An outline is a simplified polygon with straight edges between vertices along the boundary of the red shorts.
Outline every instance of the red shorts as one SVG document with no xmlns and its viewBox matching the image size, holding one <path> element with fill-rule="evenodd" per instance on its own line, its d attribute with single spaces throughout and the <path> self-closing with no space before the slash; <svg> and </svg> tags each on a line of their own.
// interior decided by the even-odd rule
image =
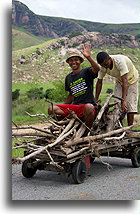
<svg viewBox="0 0 140 214">
<path fill-rule="evenodd" d="M 61 115 L 65 117 L 67 117 L 69 114 L 68 108 L 69 109 L 75 113 L 79 118 L 84 118 L 84 113 L 83 115 L 84 110 L 84 106 L 87 104 L 78 105 L 68 104 L 59 104 L 55 105 L 57 106 L 63 111 L 65 112 Z M 94 114 L 96 114 L 96 110 L 94 106 L 93 105 L 94 109 Z"/>
</svg>

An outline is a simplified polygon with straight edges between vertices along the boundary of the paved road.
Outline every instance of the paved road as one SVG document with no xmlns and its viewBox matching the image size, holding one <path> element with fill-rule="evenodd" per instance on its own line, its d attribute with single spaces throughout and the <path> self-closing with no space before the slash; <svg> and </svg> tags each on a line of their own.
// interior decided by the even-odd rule
<svg viewBox="0 0 140 214">
<path fill-rule="evenodd" d="M 28 179 L 23 177 L 21 173 L 21 165 L 12 164 L 12 200 L 140 200 L 139 182 L 139 168 L 133 168 L 131 164 L 131 160 L 118 158 L 104 158 L 104 160 L 109 162 L 112 166 L 112 168 L 109 172 L 106 165 L 102 164 L 100 160 L 96 159 L 93 164 L 92 164 L 88 174 L 90 174 L 87 178 L 84 183 L 80 184 L 73 184 L 71 179 L 62 174 L 59 175 L 57 172 L 41 171 L 37 171 L 33 178 Z"/>
</svg>

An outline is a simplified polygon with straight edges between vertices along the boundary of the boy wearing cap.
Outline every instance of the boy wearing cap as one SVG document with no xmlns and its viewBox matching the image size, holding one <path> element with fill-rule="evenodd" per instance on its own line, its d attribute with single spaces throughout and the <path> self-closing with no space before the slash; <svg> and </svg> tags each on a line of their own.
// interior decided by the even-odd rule
<svg viewBox="0 0 140 214">
<path fill-rule="evenodd" d="M 56 115 L 60 115 L 64 117 L 70 117 L 69 113 L 68 109 L 69 109 L 73 112 L 80 118 L 85 120 L 85 124 L 90 128 L 91 128 L 95 115 L 96 110 L 95 109 L 95 105 L 96 105 L 93 93 L 93 80 L 98 77 L 98 72 L 100 68 L 98 64 L 94 61 L 91 55 L 90 49 L 88 44 L 83 44 L 83 49 L 80 53 L 78 50 L 72 49 L 68 51 L 67 56 L 66 62 L 67 62 L 72 70 L 72 72 L 66 76 L 65 81 L 65 90 L 69 92 L 69 93 L 66 99 L 65 104 L 58 104 L 52 107 L 50 106 L 48 110 L 48 114 L 53 114 L 53 111 Z M 84 61 L 83 54 L 91 64 L 91 67 L 85 68 L 81 68 L 80 64 Z"/>
<path fill-rule="evenodd" d="M 132 125 L 134 120 L 134 113 L 137 113 L 138 97 L 138 72 L 137 70 L 130 59 L 126 56 L 122 55 L 109 55 L 105 52 L 99 52 L 97 55 L 97 61 L 101 66 L 101 68 L 98 74 L 98 80 L 96 86 L 96 93 L 95 97 L 96 101 L 98 100 L 102 87 L 103 79 L 106 74 L 107 74 L 116 78 L 116 84 L 114 90 L 114 95 L 118 96 L 118 97 L 122 98 L 121 105 L 121 107 L 122 111 L 127 113 L 127 119 L 128 125 Z"/>
</svg>

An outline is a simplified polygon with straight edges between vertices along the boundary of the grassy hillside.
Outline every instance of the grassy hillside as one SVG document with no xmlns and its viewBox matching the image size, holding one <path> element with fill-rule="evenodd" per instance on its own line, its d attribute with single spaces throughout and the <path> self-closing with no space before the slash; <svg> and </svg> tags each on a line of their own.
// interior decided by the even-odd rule
<svg viewBox="0 0 140 214">
<path fill-rule="evenodd" d="M 26 48 L 14 51 L 12 55 L 13 59 L 13 83 L 45 83 L 50 82 L 55 80 L 64 79 L 65 75 L 69 73 L 70 69 L 67 63 L 65 63 L 65 56 L 64 56 L 60 53 L 60 49 L 52 50 L 48 48 L 48 45 L 58 40 L 51 40 L 46 42 L 39 45 L 33 46 Z M 116 54 L 120 53 L 126 55 L 132 59 L 138 70 L 140 70 L 139 59 L 140 61 L 139 53 L 139 49 L 124 48 L 108 47 L 103 47 L 102 46 L 102 50 L 107 51 L 110 54 Z M 26 59 L 26 63 L 24 64 L 20 64 L 19 61 L 19 56 L 24 55 Z M 101 49 L 97 48 L 95 49 L 96 48 L 92 49 L 93 54 L 93 58 L 95 59 L 97 54 Z M 31 55 L 36 52 L 36 48 L 40 48 L 42 52 L 42 54 L 38 56 L 36 55 Z M 90 65 L 85 59 L 85 62 L 81 65 L 84 66 L 88 66 Z"/>
<path fill-rule="evenodd" d="M 43 37 L 38 37 L 31 34 L 21 28 L 19 28 L 13 27 L 12 32 L 12 50 L 18 50 L 32 46 L 41 44 L 48 40 L 50 40 Z"/>
<path fill-rule="evenodd" d="M 140 25 L 139 23 L 137 24 L 110 24 L 94 22 L 78 20 L 76 20 L 77 23 L 81 25 L 81 26 L 86 28 L 89 32 L 94 31 L 100 32 L 103 33 L 120 33 L 125 34 L 138 35 L 139 33 L 139 29 Z"/>
</svg>

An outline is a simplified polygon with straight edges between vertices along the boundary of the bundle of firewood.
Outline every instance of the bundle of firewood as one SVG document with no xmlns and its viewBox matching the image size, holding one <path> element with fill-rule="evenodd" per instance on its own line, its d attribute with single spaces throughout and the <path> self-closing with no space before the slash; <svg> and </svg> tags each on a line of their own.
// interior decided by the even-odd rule
<svg viewBox="0 0 140 214">
<path fill-rule="evenodd" d="M 41 160 L 45 162 L 50 162 L 57 167 L 62 168 L 61 163 L 66 162 L 71 162 L 79 158 L 83 158 L 88 155 L 93 154 L 98 157 L 100 156 L 100 151 L 110 149 L 116 146 L 122 146 L 120 143 L 122 138 L 124 138 L 126 131 L 131 129 L 133 126 L 126 127 L 122 127 L 119 119 L 121 114 L 121 112 L 117 105 L 119 103 L 108 104 L 113 95 L 110 95 L 107 99 L 105 103 L 100 109 L 96 117 L 92 127 L 90 130 L 85 124 L 83 120 L 82 122 L 75 114 L 71 112 L 72 116 L 72 119 L 65 118 L 61 121 L 57 121 L 53 119 L 49 119 L 45 114 L 41 114 L 31 115 L 27 112 L 26 113 L 31 117 L 38 117 L 45 120 L 42 124 L 42 128 L 34 126 L 19 126 L 15 125 L 12 129 L 12 136 L 16 138 L 18 142 L 12 149 L 24 148 L 26 152 L 25 153 L 26 155 L 22 158 L 17 158 L 15 159 L 22 162 L 30 158 L 33 158 Z M 88 133 L 85 137 L 85 132 L 86 134 L 88 129 Z"/>
</svg>

